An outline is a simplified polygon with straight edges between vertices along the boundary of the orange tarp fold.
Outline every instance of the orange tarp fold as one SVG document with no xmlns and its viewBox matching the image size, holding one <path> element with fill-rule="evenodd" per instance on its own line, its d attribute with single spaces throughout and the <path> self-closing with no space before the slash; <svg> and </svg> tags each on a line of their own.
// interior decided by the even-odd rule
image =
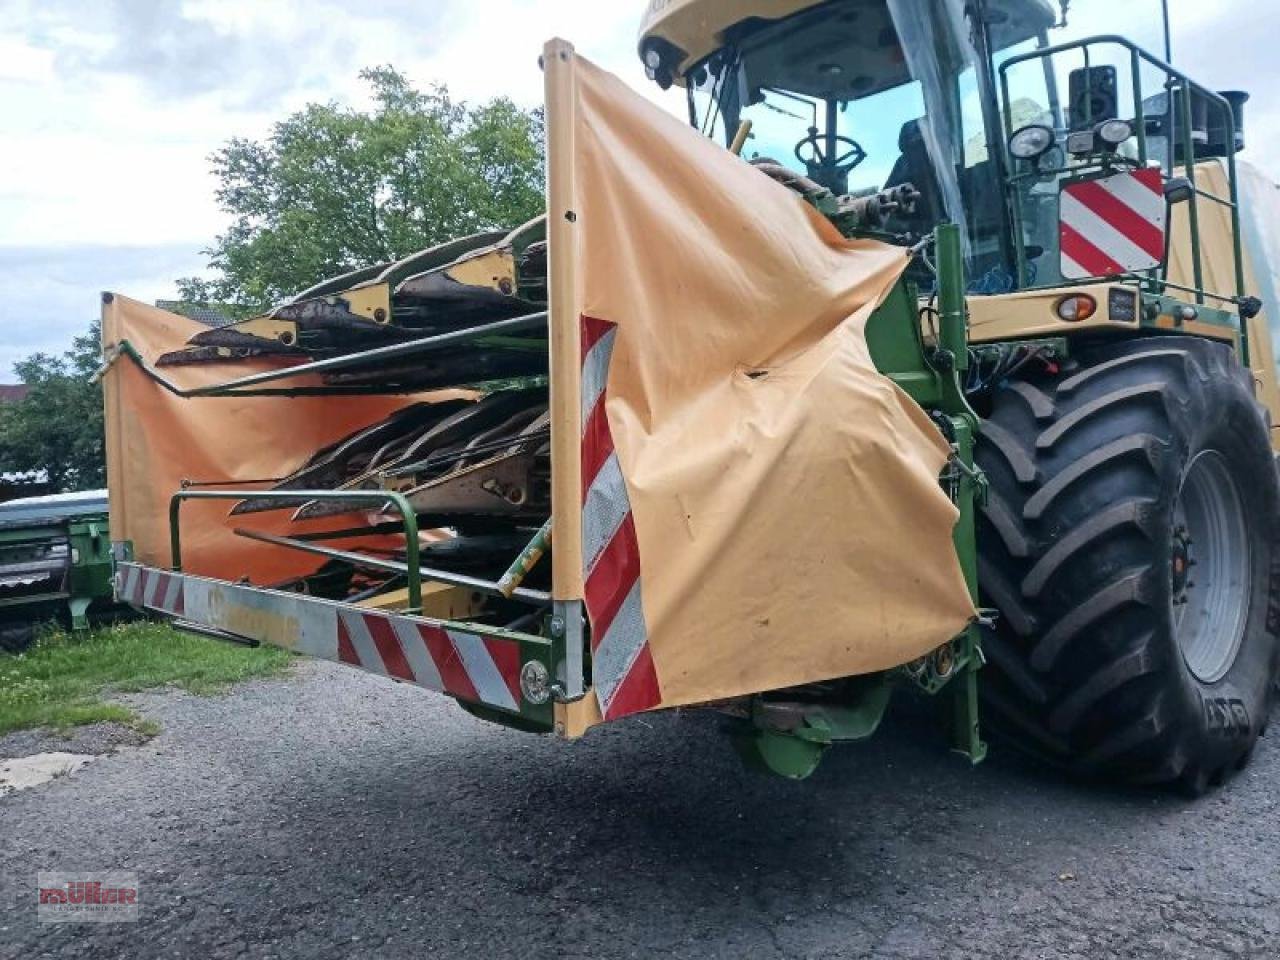
<svg viewBox="0 0 1280 960">
<path fill-rule="evenodd" d="M 552 176 L 552 263 L 573 257 L 574 296 L 554 305 L 553 324 L 576 324 L 581 354 L 582 587 L 593 631 L 593 686 L 605 719 L 659 707 L 703 702 L 891 668 L 917 658 L 959 633 L 976 613 L 951 540 L 958 512 L 938 482 L 950 448 L 923 410 L 873 366 L 864 334 L 866 321 L 909 263 L 903 249 L 868 240 L 849 241 L 794 193 L 632 91 L 555 40 L 547 47 L 549 147 Z"/>
<path fill-rule="evenodd" d="M 118 356 L 104 376 L 108 478 L 113 540 L 132 542 L 137 561 L 162 568 L 170 565 L 169 500 L 186 479 L 206 483 L 283 477 L 301 467 L 320 449 L 424 397 L 215 397 L 183 399 L 163 389 L 126 356 Z M 181 514 L 183 568 L 190 573 L 235 580 L 245 576 L 260 586 L 315 571 L 323 561 L 316 557 L 251 541 L 233 534 L 236 527 L 287 535 L 353 526 L 351 515 L 291 524 L 293 509 L 229 518 L 234 500 L 185 503 Z M 191 320 L 115 294 L 103 306 L 102 338 L 106 350 L 126 339 L 151 367 L 163 353 L 182 348 L 191 336 L 207 328 Z M 204 386 L 283 366 L 280 360 L 263 358 L 230 363 L 164 367 L 161 374 L 183 390 Z M 290 380 L 273 386 L 317 386 L 318 377 Z"/>
</svg>

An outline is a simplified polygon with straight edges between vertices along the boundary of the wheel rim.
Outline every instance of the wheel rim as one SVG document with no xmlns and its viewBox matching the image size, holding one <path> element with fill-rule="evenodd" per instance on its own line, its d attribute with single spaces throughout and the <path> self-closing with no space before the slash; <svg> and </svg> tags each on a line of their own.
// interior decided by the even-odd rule
<svg viewBox="0 0 1280 960">
<path fill-rule="evenodd" d="M 1208 449 L 1195 456 L 1185 469 L 1174 513 L 1174 533 L 1171 548 L 1171 571 L 1175 635 L 1188 668 L 1196 678 L 1207 684 L 1218 682 L 1231 668 L 1242 643 L 1249 606 L 1251 558 L 1242 498 L 1222 454 Z"/>
</svg>

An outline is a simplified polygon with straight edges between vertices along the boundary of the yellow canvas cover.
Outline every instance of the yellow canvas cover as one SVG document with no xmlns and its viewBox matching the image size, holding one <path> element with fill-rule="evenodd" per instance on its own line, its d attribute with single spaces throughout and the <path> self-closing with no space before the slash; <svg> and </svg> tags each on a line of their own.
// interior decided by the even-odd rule
<svg viewBox="0 0 1280 960">
<path fill-rule="evenodd" d="M 169 500 L 185 481 L 222 482 L 284 477 L 304 465 L 318 450 L 424 397 L 211 397 L 183 399 L 167 391 L 125 356 L 118 356 L 104 375 L 108 483 L 113 540 L 131 541 L 139 563 L 166 569 L 170 564 Z M 182 508 L 183 566 L 188 572 L 231 580 L 247 577 L 261 586 L 315 571 L 323 561 L 301 553 L 268 546 L 234 535 L 237 527 L 288 535 L 351 526 L 350 517 L 290 523 L 291 509 L 231 518 L 232 501 L 189 502 Z M 128 341 L 151 367 L 162 354 L 183 348 L 193 335 L 207 328 L 192 320 L 115 294 L 103 305 L 102 339 L 109 356 L 122 341 Z M 163 368 L 165 377 L 180 389 L 194 389 L 294 363 L 280 358 L 255 358 L 227 364 L 206 364 Z M 319 386 L 319 378 L 297 378 L 289 386 Z"/>
<path fill-rule="evenodd" d="M 592 629 L 592 677 L 600 711 L 607 719 L 652 708 L 703 702 L 891 668 L 917 658 L 959 633 L 976 612 L 951 540 L 958 512 L 938 483 L 949 447 L 922 409 L 873 366 L 864 335 L 866 320 L 908 265 L 904 249 L 866 240 L 848 241 L 797 195 L 652 104 L 557 40 L 545 50 L 548 96 L 555 455 L 556 591 L 559 598 L 585 597 Z"/>
</svg>

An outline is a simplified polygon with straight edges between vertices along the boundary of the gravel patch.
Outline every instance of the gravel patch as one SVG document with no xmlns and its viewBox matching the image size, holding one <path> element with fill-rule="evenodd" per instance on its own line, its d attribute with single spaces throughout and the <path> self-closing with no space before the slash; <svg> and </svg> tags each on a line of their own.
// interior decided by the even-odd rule
<svg viewBox="0 0 1280 960">
<path fill-rule="evenodd" d="M 331 664 L 308 663 L 287 680 L 248 683 L 223 696 L 202 699 L 171 691 L 141 694 L 129 702 L 162 726 L 155 740 L 101 758 L 70 776 L 0 800 L 0 957 L 276 957 L 647 958 L 957 958 L 1274 958 L 1280 955 L 1280 754 L 1264 739 L 1252 766 L 1221 790 L 1195 803 L 1164 793 L 1113 790 L 1064 781 L 1001 751 L 975 770 L 949 753 L 925 716 L 898 710 L 873 742 L 834 752 L 811 781 L 794 785 L 743 770 L 711 717 L 693 713 L 650 717 L 606 727 L 575 745 L 509 732 L 470 718 L 449 701 Z M 142 919 L 136 924 L 40 925 L 35 922 L 35 873 L 68 869 L 137 872 Z"/>
<path fill-rule="evenodd" d="M 42 729 L 15 731 L 0 737 L 0 759 L 19 758 L 47 752 L 63 752 L 75 754 L 99 755 L 111 753 L 123 748 L 138 746 L 150 740 L 150 735 L 125 724 L 109 722 L 69 728 L 65 730 Z"/>
</svg>

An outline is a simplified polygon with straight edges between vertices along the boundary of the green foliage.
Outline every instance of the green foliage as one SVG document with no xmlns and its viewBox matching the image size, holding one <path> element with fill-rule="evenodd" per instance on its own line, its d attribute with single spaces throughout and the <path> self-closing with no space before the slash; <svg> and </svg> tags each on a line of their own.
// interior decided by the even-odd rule
<svg viewBox="0 0 1280 960">
<path fill-rule="evenodd" d="M 541 111 L 524 111 L 503 97 L 474 107 L 452 101 L 444 86 L 420 92 L 402 74 L 387 66 L 361 72 L 372 91 L 373 107 L 365 112 L 330 103 L 310 105 L 278 123 L 266 140 L 233 139 L 212 157 L 220 205 L 234 218 L 231 227 L 207 252 L 219 276 L 214 280 L 186 279 L 178 283 L 184 300 L 240 305 L 242 312 L 260 310 L 323 279 L 375 263 L 393 261 L 425 247 L 482 230 L 516 226 L 543 211 L 543 125 Z"/>
<path fill-rule="evenodd" d="M 146 733 L 149 725 L 124 706 L 101 699 L 112 692 L 129 692 L 173 684 L 197 694 L 213 694 L 236 682 L 254 678 L 280 676 L 288 670 L 290 654 L 274 647 L 254 649 L 186 634 L 159 623 L 138 623 L 109 628 L 87 634 L 45 633 L 31 650 L 16 656 L 0 655 L 0 733 L 42 726 L 61 728 L 107 721 L 125 722 Z"/>
<path fill-rule="evenodd" d="M 55 490 L 66 491 L 100 488 L 105 485 L 103 402 L 100 385 L 89 382 L 101 358 L 99 326 L 96 321 L 85 335 L 75 338 L 72 348 L 60 356 L 38 353 L 14 365 L 16 374 L 31 390 L 21 402 L 0 405 L 0 472 L 46 471 Z"/>
</svg>

